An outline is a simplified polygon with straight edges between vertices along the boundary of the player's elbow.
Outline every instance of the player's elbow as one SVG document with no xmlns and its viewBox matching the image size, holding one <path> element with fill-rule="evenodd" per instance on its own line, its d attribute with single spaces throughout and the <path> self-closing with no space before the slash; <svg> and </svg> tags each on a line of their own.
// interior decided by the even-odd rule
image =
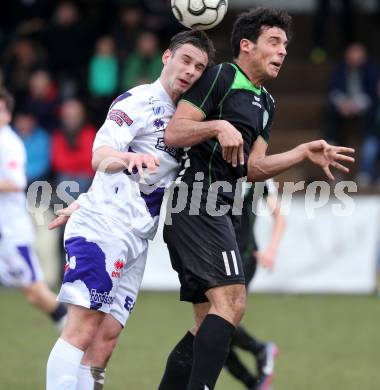
<svg viewBox="0 0 380 390">
<path fill-rule="evenodd" d="M 97 171 L 99 167 L 100 161 L 98 154 L 95 152 L 92 157 L 91 163 L 93 171 Z"/>
<path fill-rule="evenodd" d="M 175 123 L 169 123 L 169 124 L 165 130 L 164 135 L 164 141 L 167 146 L 172 147 L 181 147 L 181 146 L 178 142 L 178 137 L 176 134 L 176 128 Z"/>
<path fill-rule="evenodd" d="M 256 164 L 256 161 L 252 161 L 248 163 L 247 176 L 247 181 L 250 182 L 261 182 L 266 180 L 271 177 L 263 170 L 262 170 L 258 164 Z"/>
</svg>

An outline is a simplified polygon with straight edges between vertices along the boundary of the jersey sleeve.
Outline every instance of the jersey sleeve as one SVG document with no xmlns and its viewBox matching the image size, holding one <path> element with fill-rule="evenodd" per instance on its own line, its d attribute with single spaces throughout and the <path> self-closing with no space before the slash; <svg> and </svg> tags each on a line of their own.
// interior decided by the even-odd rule
<svg viewBox="0 0 380 390">
<path fill-rule="evenodd" d="M 266 143 L 270 143 L 269 142 L 271 127 L 273 122 L 275 111 L 275 102 L 272 96 L 267 92 L 266 93 L 266 108 L 263 113 L 263 127 L 260 133 L 260 135 L 264 140 Z"/>
<path fill-rule="evenodd" d="M 209 117 L 212 112 L 216 110 L 219 104 L 228 91 L 229 87 L 228 83 L 223 75 L 226 64 L 220 64 L 206 70 L 201 77 L 188 92 L 185 93 L 181 100 L 181 101 L 185 101 L 191 104 L 203 112 L 205 118 Z"/>
<path fill-rule="evenodd" d="M 13 182 L 22 189 L 26 188 L 27 181 L 25 171 L 26 157 L 26 153 L 24 148 L 20 140 L 20 144 L 11 142 L 2 149 L 1 164 L 2 177 Z"/>
<path fill-rule="evenodd" d="M 144 121 L 135 102 L 129 104 L 123 100 L 115 104 L 111 105 L 104 123 L 97 133 L 93 146 L 93 151 L 102 146 L 109 146 L 118 151 L 125 151 L 129 144 L 144 127 Z M 133 97 L 132 96 L 127 99 L 132 101 Z"/>
</svg>

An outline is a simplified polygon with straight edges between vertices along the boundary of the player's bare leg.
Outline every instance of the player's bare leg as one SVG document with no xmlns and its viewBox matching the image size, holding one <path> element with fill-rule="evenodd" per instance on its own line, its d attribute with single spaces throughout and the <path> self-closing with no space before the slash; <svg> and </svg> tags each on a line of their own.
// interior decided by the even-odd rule
<svg viewBox="0 0 380 390">
<path fill-rule="evenodd" d="M 106 314 L 99 327 L 94 337 L 85 352 L 82 359 L 78 375 L 78 379 L 77 390 L 92 390 L 95 388 L 99 390 L 103 388 L 105 376 L 105 369 L 117 343 L 118 337 L 123 329 L 119 321 L 117 321 L 111 314 Z"/>
<path fill-rule="evenodd" d="M 47 381 L 46 390 L 75 390 L 77 385 L 77 376 L 81 360 L 85 351 L 90 344 L 96 333 L 100 323 L 106 314 L 79 306 L 68 304 L 68 317 L 61 336 L 57 341 L 50 354 L 47 365 Z"/>
<path fill-rule="evenodd" d="M 65 306 L 61 303 L 56 300 L 56 295 L 47 287 L 45 283 L 41 282 L 35 282 L 21 289 L 26 298 L 29 303 L 42 311 L 50 316 L 60 330 L 62 330 L 66 317 L 67 310 Z"/>
</svg>

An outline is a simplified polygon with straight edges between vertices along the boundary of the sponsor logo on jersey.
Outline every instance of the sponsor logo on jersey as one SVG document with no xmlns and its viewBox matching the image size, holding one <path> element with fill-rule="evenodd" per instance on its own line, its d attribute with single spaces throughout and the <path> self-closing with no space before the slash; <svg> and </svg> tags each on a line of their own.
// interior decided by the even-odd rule
<svg viewBox="0 0 380 390">
<path fill-rule="evenodd" d="M 254 95 L 254 99 L 258 102 L 260 102 L 260 98 L 259 98 L 255 96 Z"/>
<path fill-rule="evenodd" d="M 118 109 L 112 109 L 109 113 L 108 117 L 110 118 L 108 119 L 115 121 L 120 127 L 125 123 L 129 126 L 131 126 L 133 124 L 133 120 L 123 111 Z"/>
<path fill-rule="evenodd" d="M 90 298 L 91 302 L 96 303 L 112 304 L 114 300 L 114 297 L 110 297 L 108 292 L 101 293 L 99 292 L 95 289 L 91 289 L 90 296 Z"/>
<path fill-rule="evenodd" d="M 164 106 L 154 106 L 156 107 L 152 107 L 153 112 L 155 116 L 161 116 L 165 113 L 165 109 Z"/>
<path fill-rule="evenodd" d="M 158 118 L 153 121 L 153 126 L 158 130 L 164 130 L 165 126 L 166 126 L 164 120 L 162 118 Z"/>
<path fill-rule="evenodd" d="M 157 137 L 157 142 L 155 146 L 156 149 L 167 153 L 173 157 L 178 161 L 180 161 L 182 154 L 182 152 L 176 148 L 170 147 L 167 146 L 164 141 L 164 138 L 160 137 L 158 139 Z"/>
<path fill-rule="evenodd" d="M 135 302 L 133 298 L 128 296 L 127 296 L 125 300 L 124 308 L 130 313 L 132 312 Z"/>
<path fill-rule="evenodd" d="M 117 259 L 114 263 L 115 270 L 113 270 L 111 276 L 114 278 L 120 278 L 121 274 L 121 270 L 122 270 L 125 264 L 121 259 Z"/>
<path fill-rule="evenodd" d="M 155 96 L 150 96 L 148 100 L 148 102 L 151 106 L 152 105 L 160 100 L 154 97 Z"/>
</svg>

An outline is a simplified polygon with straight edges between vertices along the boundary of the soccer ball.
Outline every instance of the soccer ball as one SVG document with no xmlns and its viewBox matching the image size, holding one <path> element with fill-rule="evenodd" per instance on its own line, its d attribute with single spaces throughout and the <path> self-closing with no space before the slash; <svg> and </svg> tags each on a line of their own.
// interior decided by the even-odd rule
<svg viewBox="0 0 380 390">
<path fill-rule="evenodd" d="M 186 27 L 194 29 L 204 30 L 213 28 L 221 22 L 227 12 L 228 0 L 171 0 L 171 7 L 174 15 L 179 22 Z"/>
</svg>

